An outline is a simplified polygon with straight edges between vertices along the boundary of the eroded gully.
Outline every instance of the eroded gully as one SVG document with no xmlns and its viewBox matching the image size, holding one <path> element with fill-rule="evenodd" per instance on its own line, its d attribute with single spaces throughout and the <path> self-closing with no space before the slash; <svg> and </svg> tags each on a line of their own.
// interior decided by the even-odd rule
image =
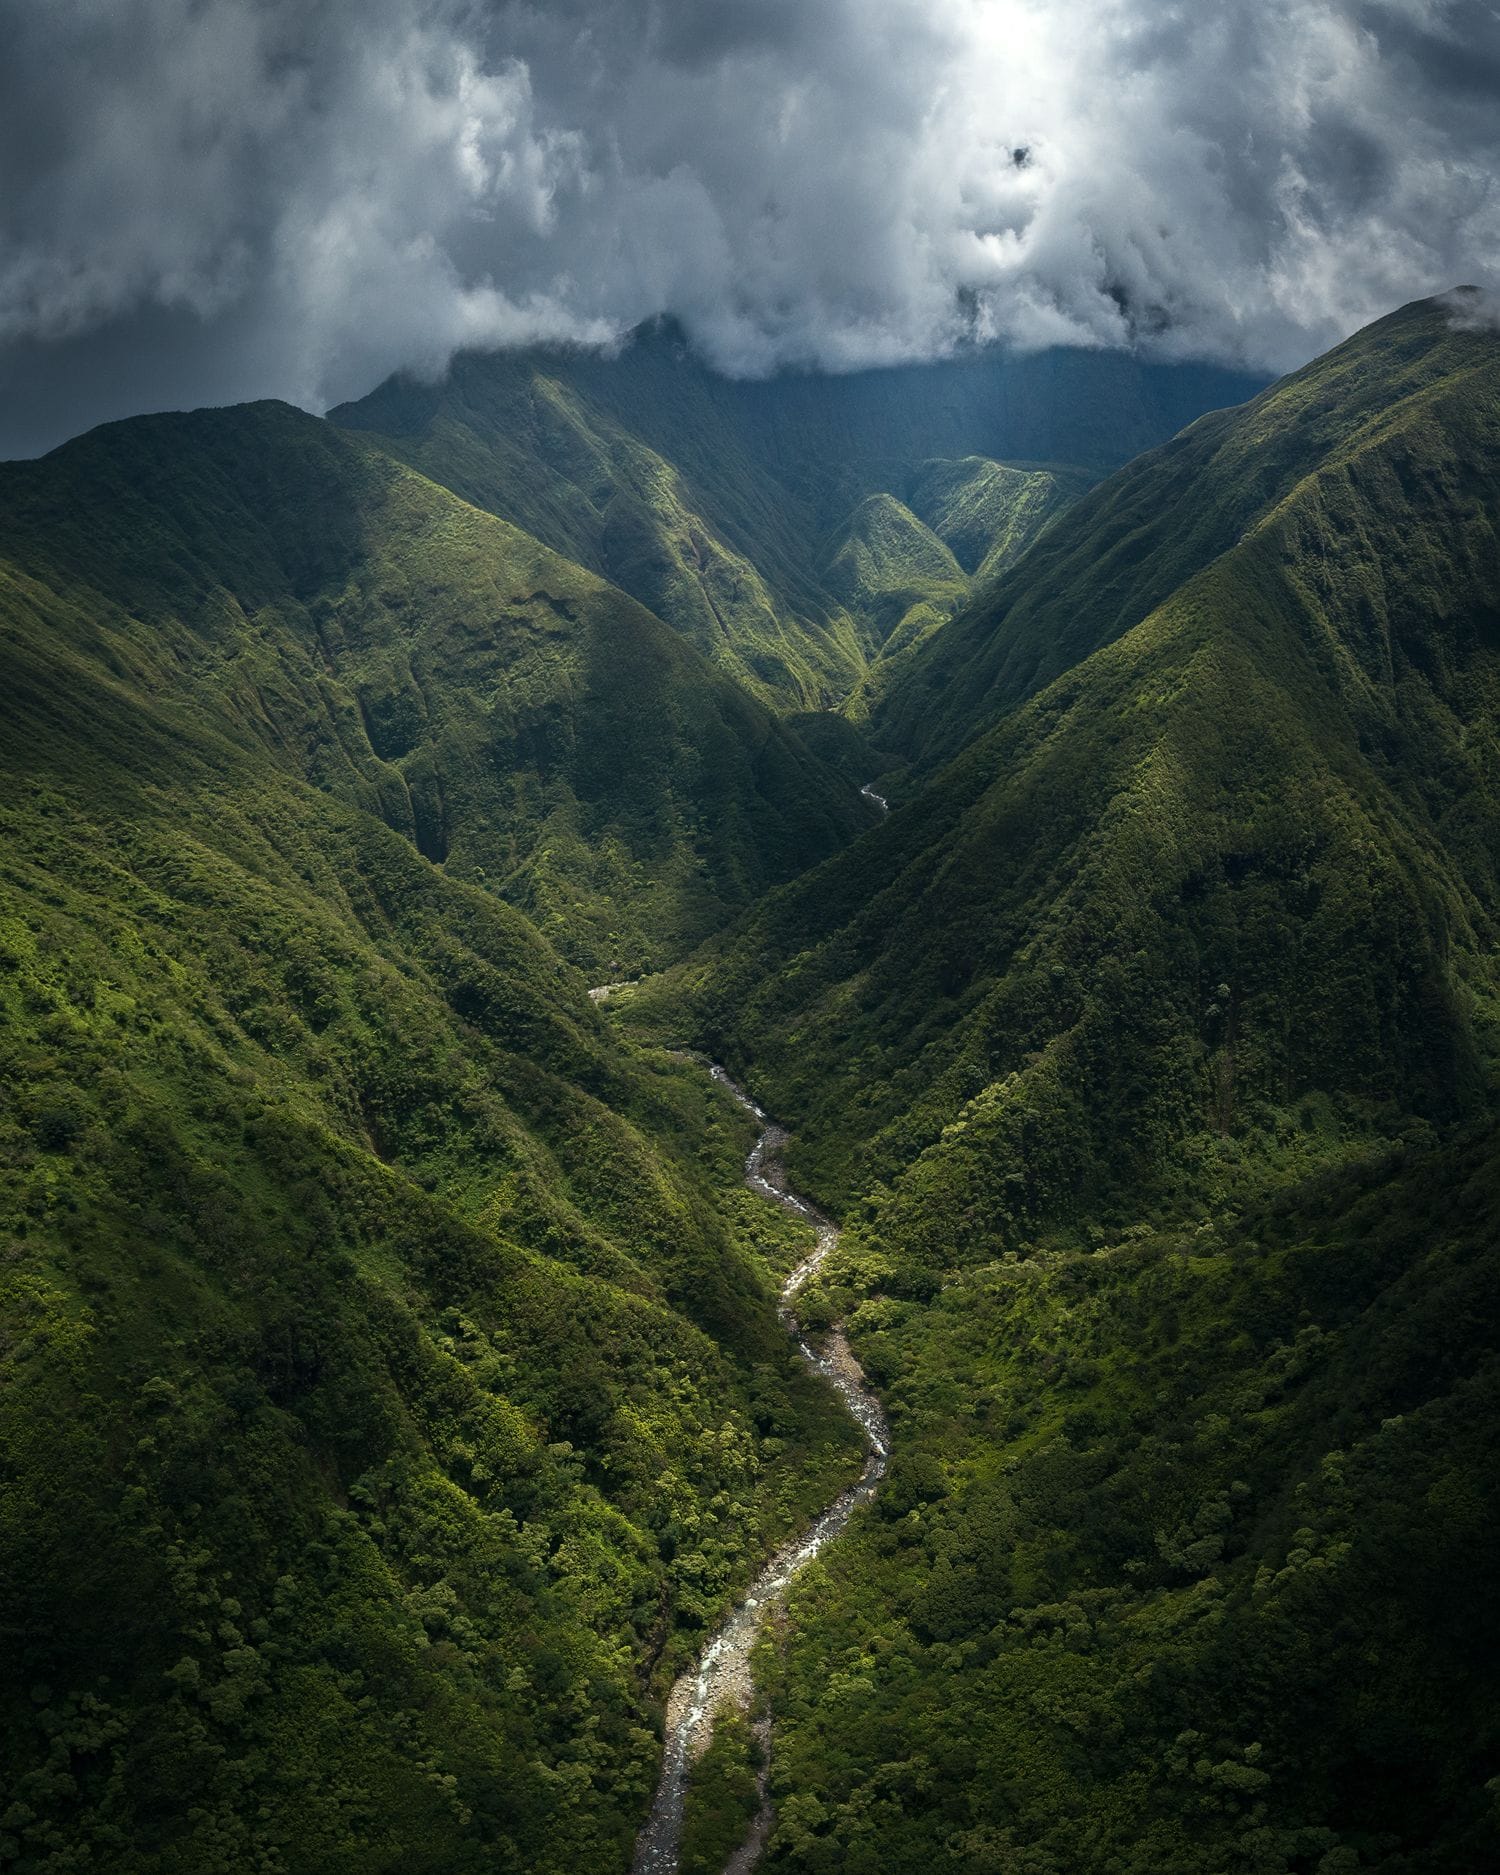
<svg viewBox="0 0 1500 1875">
<path fill-rule="evenodd" d="M 866 1457 L 861 1477 L 822 1511 L 802 1535 L 783 1546 L 765 1566 L 742 1601 L 710 1637 L 696 1664 L 675 1681 L 667 1703 L 663 1767 L 650 1814 L 637 1840 L 633 1875 L 676 1875 L 689 1767 L 708 1745 L 717 1715 L 733 1704 L 748 1710 L 753 1696 L 749 1655 L 763 1625 L 783 1608 L 793 1580 L 845 1526 L 856 1507 L 871 1498 L 886 1470 L 889 1441 L 888 1425 L 841 1328 L 835 1327 L 815 1346 L 799 1325 L 794 1306 L 798 1293 L 821 1266 L 838 1240 L 837 1228 L 788 1185 L 781 1155 L 789 1137 L 716 1064 L 710 1072 L 762 1125 L 745 1167 L 750 1188 L 812 1225 L 817 1232 L 814 1250 L 789 1274 L 780 1291 L 778 1316 L 806 1364 L 833 1387 L 865 1435 Z M 759 1811 L 747 1840 L 731 1859 L 725 1875 L 746 1875 L 766 1842 L 771 1819 L 763 1771 Z M 769 1733 L 761 1730 L 762 1746 L 769 1746 Z"/>
</svg>

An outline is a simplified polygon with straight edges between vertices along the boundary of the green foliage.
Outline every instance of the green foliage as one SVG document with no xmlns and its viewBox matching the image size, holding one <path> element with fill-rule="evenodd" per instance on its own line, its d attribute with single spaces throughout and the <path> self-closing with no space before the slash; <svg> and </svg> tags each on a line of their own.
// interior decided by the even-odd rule
<svg viewBox="0 0 1500 1875">
<path fill-rule="evenodd" d="M 680 953 L 775 879 L 788 876 L 868 822 L 867 809 L 776 720 L 635 603 L 492 516 L 480 513 L 356 439 L 281 405 L 113 424 L 35 464 L 10 465 L 0 475 L 0 583 L 29 689 L 15 700 L 36 737 L 66 733 L 65 706 L 46 692 L 59 665 L 83 667 L 64 681 L 159 697 L 162 720 L 260 752 L 280 767 L 388 822 L 451 875 L 484 885 L 524 909 L 566 955 L 603 977 L 621 977 Z"/>
<path fill-rule="evenodd" d="M 708 1749 L 690 1770 L 679 1858 L 680 1875 L 722 1875 L 727 1860 L 746 1839 L 759 1805 L 760 1777 L 765 1767 L 765 1751 L 756 1727 L 745 1712 L 731 1706 L 717 1719 Z"/>
<path fill-rule="evenodd" d="M 955 600 L 968 589 L 965 575 L 947 546 L 893 495 L 883 493 L 865 497 L 827 545 L 825 578 L 830 587 L 856 615 L 870 621 L 878 643 L 883 644 L 900 629 L 910 609 L 922 602 L 938 606 Z"/>
<path fill-rule="evenodd" d="M 1063 472 L 1023 469 L 971 456 L 956 462 L 933 461 L 920 465 L 907 482 L 911 509 L 884 495 L 865 499 L 836 538 L 840 545 L 827 575 L 857 616 L 871 620 L 879 634 L 879 653 L 846 706 L 849 715 L 866 722 L 884 694 L 901 686 L 919 662 L 918 653 L 976 591 L 991 589 L 1030 541 L 1083 490 L 1087 477 Z"/>
<path fill-rule="evenodd" d="M 786 1646 L 771 1660 L 777 1819 L 768 1868 L 901 1875 L 932 1869 L 1194 1875 L 1203 1870 L 1454 1872 L 1487 1867 L 1499 1842 L 1492 1784 L 1500 1721 L 1500 1624 L 1484 1588 L 1497 1496 L 1500 1138 L 1487 1134 L 1436 1157 L 1396 1154 L 1288 1188 L 1231 1230 L 1134 1228 L 1089 1253 L 1054 1247 L 954 1274 L 930 1302 L 897 1301 L 857 1233 L 841 1256 L 826 1307 L 849 1312 L 860 1358 L 883 1375 L 898 1455 L 888 1488 L 852 1529 L 836 1569 L 817 1572 L 794 1596 Z"/>
<path fill-rule="evenodd" d="M 1496 1061 L 1497 737 L 1500 673 L 1493 623 L 1500 554 L 1492 509 L 1474 491 L 1500 482 L 1500 374 L 1493 340 L 1452 334 L 1434 313 L 1429 346 L 1465 365 L 1455 385 L 1402 401 L 1353 453 L 1317 454 L 1334 420 L 1321 401 L 1297 490 L 1255 531 L 1121 635 L 1000 721 L 889 822 L 757 909 L 731 943 L 687 972 L 711 1043 L 752 1064 L 768 1104 L 793 1124 L 800 1175 L 834 1205 L 869 1198 L 902 1269 L 935 1270 L 1017 1244 L 1040 1224 L 1133 1216 L 1143 1199 L 1229 1204 L 1355 1142 L 1396 1137 L 1411 1118 L 1443 1125 L 1488 1100 Z M 1076 509 L 1045 540 L 1076 527 Z M 1012 572 L 1023 581 L 1041 548 Z"/>
<path fill-rule="evenodd" d="M 695 1067 L 626 1049 L 606 1032 L 575 973 L 518 910 L 424 858 L 410 827 L 385 824 L 380 762 L 351 699 L 397 642 L 403 512 L 425 621 L 424 695 L 437 708 L 436 661 L 478 615 L 459 600 L 472 578 L 513 657 L 566 594 L 551 555 L 335 439 L 327 462 L 318 425 L 277 410 L 144 426 L 146 449 L 110 433 L 14 480 L 0 676 L 6 719 L 0 813 L 0 1569 L 7 1667 L 0 1693 L 0 1863 L 25 1875 L 98 1865 L 124 1872 L 623 1869 L 656 1772 L 660 1693 L 737 1590 L 858 1464 L 854 1431 L 794 1358 L 773 1315 L 774 1275 L 794 1257 L 800 1232 L 739 1186 L 747 1123 Z M 585 579 L 570 600 L 607 635 L 641 616 Z M 267 484 L 240 508 L 212 480 L 219 454 L 236 484 L 261 464 Z M 301 535 L 275 491 L 324 506 Z M 666 674 L 692 655 L 652 623 Z M 762 711 L 729 699 L 760 737 L 780 737 Z M 144 486 L 139 503 L 120 496 L 125 463 Z M 394 514 L 359 486 L 364 473 L 392 495 Z M 394 703 L 375 736 L 406 738 Z"/>
<path fill-rule="evenodd" d="M 333 415 L 335 421 L 376 433 L 391 452 L 490 512 L 512 521 L 622 588 L 688 638 L 707 659 L 764 701 L 815 709 L 846 693 L 864 660 L 852 620 L 817 591 L 799 561 L 798 531 L 811 525 L 796 502 L 756 465 L 729 447 L 713 478 L 721 500 L 705 504 L 688 482 L 674 452 L 652 447 L 594 389 L 592 374 L 580 359 L 459 359 L 439 396 L 395 385 Z M 725 496 L 738 525 L 724 524 Z"/>
<path fill-rule="evenodd" d="M 908 497 L 911 507 L 949 547 L 964 572 L 985 585 L 1007 569 L 1045 525 L 1083 491 L 1080 478 L 1053 470 L 1017 467 L 975 456 L 952 462 L 936 461 L 923 465 Z"/>
<path fill-rule="evenodd" d="M 862 715 L 885 678 L 868 676 L 893 625 L 910 612 L 906 644 L 940 626 L 963 595 L 969 573 L 999 571 L 1023 540 L 1101 467 L 1113 467 L 1207 408 L 1247 395 L 1258 382 L 1199 367 L 1149 368 L 1118 354 L 1056 353 L 1043 362 L 988 348 L 963 362 L 828 377 L 789 375 L 758 383 L 725 380 L 693 360 L 673 326 L 644 327 L 617 358 L 566 349 L 458 358 L 439 387 L 394 378 L 367 398 L 332 412 L 334 422 L 375 435 L 391 453 L 633 594 L 760 699 L 786 710 L 823 710 L 857 694 L 853 709 Z M 910 505 L 942 540 L 952 531 L 964 573 L 945 566 L 935 603 L 892 610 L 889 568 L 873 593 L 828 571 L 828 542 L 871 495 Z M 1022 473 L 994 459 L 1015 456 L 1084 465 L 1086 473 Z"/>
<path fill-rule="evenodd" d="M 1406 612 L 1408 645 L 1418 637 L 1429 600 L 1440 630 L 1482 566 L 1488 467 L 1494 412 L 1493 335 L 1455 329 L 1445 305 L 1425 300 L 1394 313 L 1240 407 L 1204 416 L 1100 485 L 1044 532 L 994 592 L 983 589 L 875 713 L 874 738 L 932 773 L 1001 715 L 1149 617 L 1192 580 L 1222 560 L 1241 597 L 1252 597 L 1265 560 L 1239 551 L 1257 540 L 1270 558 L 1301 556 L 1304 579 L 1332 582 L 1310 595 L 1352 654 L 1380 682 L 1384 633 Z M 1411 565 L 1389 549 L 1400 535 L 1411 535 L 1418 551 Z M 1302 485 L 1311 472 L 1319 474 L 1316 491 Z M 1287 536 L 1300 518 L 1301 539 Z"/>
</svg>

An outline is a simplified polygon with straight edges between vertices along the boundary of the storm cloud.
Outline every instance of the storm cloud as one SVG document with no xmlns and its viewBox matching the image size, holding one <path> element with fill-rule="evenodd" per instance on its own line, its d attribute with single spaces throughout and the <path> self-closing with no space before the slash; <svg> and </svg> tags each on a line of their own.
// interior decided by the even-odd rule
<svg viewBox="0 0 1500 1875">
<path fill-rule="evenodd" d="M 742 374 L 794 363 L 836 369 L 937 355 L 971 339 L 1117 346 L 1285 368 L 1407 297 L 1500 276 L 1500 15 L 1486 0 L 1229 0 L 1212 7 L 1152 0 L 626 0 L 0 0 L 0 452 L 38 449 L 95 420 L 141 408 L 277 394 L 312 407 L 362 391 L 397 366 L 436 372 L 454 349 L 556 337 L 602 343 L 654 312 L 675 312 L 711 361 Z"/>
</svg>

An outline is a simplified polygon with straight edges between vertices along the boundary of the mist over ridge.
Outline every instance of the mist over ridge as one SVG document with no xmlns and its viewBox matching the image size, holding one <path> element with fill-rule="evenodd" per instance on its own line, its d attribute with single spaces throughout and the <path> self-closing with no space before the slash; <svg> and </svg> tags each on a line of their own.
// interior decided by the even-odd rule
<svg viewBox="0 0 1500 1875">
<path fill-rule="evenodd" d="M 552 7 L 334 0 L 312 12 L 283 0 L 133 0 L 121 7 L 10 0 L 0 157 L 0 453 L 32 453 L 100 420 L 144 409 L 280 396 L 314 409 L 366 390 L 395 368 L 439 373 L 453 351 L 562 339 L 602 345 L 654 314 L 673 313 L 715 367 L 751 377 L 789 366 L 836 371 L 945 356 L 973 342 L 1113 347 L 1269 370 L 1290 368 L 1394 304 L 1463 279 L 1492 284 L 1500 241 L 1495 101 L 1500 29 L 1480 0 L 1335 0 L 1193 12 L 1161 0 L 1088 0 L 1067 10 L 1029 0 L 816 0 L 809 5 L 568 0 Z"/>
</svg>

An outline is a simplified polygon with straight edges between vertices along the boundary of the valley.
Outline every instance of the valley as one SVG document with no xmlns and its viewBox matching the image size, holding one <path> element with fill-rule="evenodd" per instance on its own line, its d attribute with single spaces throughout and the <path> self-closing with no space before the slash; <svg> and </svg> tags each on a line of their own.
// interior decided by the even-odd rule
<svg viewBox="0 0 1500 1875">
<path fill-rule="evenodd" d="M 831 1326 L 816 1347 L 805 1338 L 795 1314 L 796 1297 L 837 1246 L 838 1230 L 788 1187 L 781 1161 L 787 1136 L 715 1066 L 711 1073 L 763 1127 L 746 1162 L 746 1180 L 753 1190 L 815 1228 L 815 1248 L 795 1265 L 781 1286 L 778 1317 L 808 1368 L 831 1387 L 864 1434 L 867 1456 L 859 1480 L 847 1487 L 800 1533 L 770 1559 L 727 1621 L 710 1637 L 698 1661 L 675 1684 L 667 1700 L 664 1763 L 652 1808 L 637 1844 L 633 1868 L 641 1875 L 666 1875 L 678 1867 L 684 1803 L 692 1767 L 708 1747 L 721 1714 L 748 1712 L 753 1702 L 752 1651 L 763 1628 L 783 1614 L 787 1592 L 803 1569 L 846 1527 L 853 1512 L 872 1498 L 888 1466 L 889 1434 L 882 1411 L 838 1324 Z M 753 1831 L 763 1837 L 772 1819 L 763 1798 Z M 769 1749 L 769 1727 L 761 1729 L 762 1749 Z"/>
<path fill-rule="evenodd" d="M 1500 336 L 1447 298 L 1408 305 L 1277 383 L 1081 350 L 732 382 L 657 321 L 609 354 L 559 346 L 459 358 L 442 383 L 397 378 L 323 419 L 270 402 L 114 423 L 0 474 L 0 1613 L 0 1868 L 18 1875 L 646 1875 L 1359 1875 L 1472 1875 L 1500 1848 L 1500 1633 L 1488 1584 L 1500 1465 Z"/>
</svg>

